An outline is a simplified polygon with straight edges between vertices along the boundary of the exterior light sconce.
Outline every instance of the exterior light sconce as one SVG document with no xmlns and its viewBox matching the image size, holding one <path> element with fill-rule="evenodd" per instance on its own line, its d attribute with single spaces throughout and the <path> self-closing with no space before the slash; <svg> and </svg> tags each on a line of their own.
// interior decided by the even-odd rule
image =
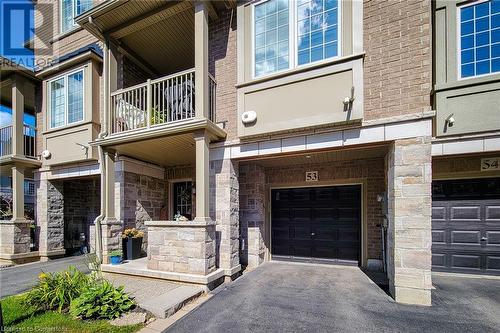
<svg viewBox="0 0 500 333">
<path fill-rule="evenodd" d="M 351 90 L 351 96 L 349 97 L 345 97 L 343 101 L 344 108 L 343 109 L 344 112 L 351 111 L 352 109 L 353 103 L 355 99 L 354 94 L 354 87 L 352 87 Z"/>
<path fill-rule="evenodd" d="M 445 125 L 449 127 L 452 127 L 454 124 L 455 122 L 454 115 L 453 113 L 449 115 L 445 120 Z"/>
</svg>

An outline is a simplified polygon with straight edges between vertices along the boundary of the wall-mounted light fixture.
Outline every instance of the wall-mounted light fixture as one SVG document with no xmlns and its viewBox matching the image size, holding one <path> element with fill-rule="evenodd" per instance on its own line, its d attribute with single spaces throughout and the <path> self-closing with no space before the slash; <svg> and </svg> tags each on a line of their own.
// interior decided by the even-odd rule
<svg viewBox="0 0 500 333">
<path fill-rule="evenodd" d="M 447 127 L 452 127 L 454 124 L 455 122 L 454 115 L 453 113 L 449 115 L 445 120 L 445 125 L 449 126 Z"/>
</svg>

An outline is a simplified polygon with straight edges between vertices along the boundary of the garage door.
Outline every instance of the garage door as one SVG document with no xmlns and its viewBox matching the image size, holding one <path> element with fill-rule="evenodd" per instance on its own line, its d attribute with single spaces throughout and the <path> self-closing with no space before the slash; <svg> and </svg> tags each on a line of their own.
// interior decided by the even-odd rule
<svg viewBox="0 0 500 333">
<path fill-rule="evenodd" d="M 361 193 L 360 186 L 317 187 L 311 188 L 275 189 L 271 191 L 272 198 L 271 245 L 273 259 L 324 260 L 359 262 L 360 258 Z"/>
<path fill-rule="evenodd" d="M 432 229 L 432 262 L 434 270 L 458 272 L 474 272 L 484 274 L 500 274 L 500 178 L 490 178 L 486 179 L 459 180 L 437 181 L 433 182 Z"/>
</svg>

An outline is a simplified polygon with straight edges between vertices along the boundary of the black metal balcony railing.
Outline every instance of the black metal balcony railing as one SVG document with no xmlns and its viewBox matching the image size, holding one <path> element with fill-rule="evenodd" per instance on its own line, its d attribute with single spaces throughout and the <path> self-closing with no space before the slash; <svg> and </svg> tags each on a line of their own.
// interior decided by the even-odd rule
<svg viewBox="0 0 500 333">
<path fill-rule="evenodd" d="M 191 69 L 186 71 L 163 77 L 140 84 L 111 93 L 111 129 L 112 133 L 117 133 L 151 127 L 158 125 L 191 119 L 195 117 L 195 70 Z M 215 80 L 210 74 L 209 79 L 209 100 L 210 104 L 209 113 L 209 119 L 215 122 L 215 101 L 216 85 Z"/>
<path fill-rule="evenodd" d="M 30 125 L 24 124 L 23 127 L 23 153 L 25 157 L 32 158 L 36 158 L 36 128 Z M 13 126 L 9 125 L 0 128 L 0 156 L 10 155 L 13 154 Z"/>
</svg>

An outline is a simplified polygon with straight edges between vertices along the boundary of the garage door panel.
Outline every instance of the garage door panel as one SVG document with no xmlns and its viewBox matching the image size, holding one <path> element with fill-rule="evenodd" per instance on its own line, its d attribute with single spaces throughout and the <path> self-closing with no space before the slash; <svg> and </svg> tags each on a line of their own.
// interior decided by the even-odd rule
<svg viewBox="0 0 500 333">
<path fill-rule="evenodd" d="M 471 207 L 463 206 L 464 207 L 460 207 L 454 206 L 456 207 L 451 207 L 450 212 L 450 221 L 459 220 L 476 221 L 480 221 L 481 217 L 480 214 L 480 207 L 475 206 Z"/>
<path fill-rule="evenodd" d="M 446 254 L 434 253 L 432 255 L 432 265 L 436 267 L 445 267 L 446 265 Z"/>
<path fill-rule="evenodd" d="M 333 220 L 331 219 L 337 217 L 337 211 L 333 208 L 328 207 L 326 208 L 318 208 L 314 209 L 314 218 L 316 222 L 328 222 Z"/>
<path fill-rule="evenodd" d="M 491 206 L 487 205 L 485 208 L 485 217 L 486 221 L 499 222 L 500 220 L 500 206 Z"/>
<path fill-rule="evenodd" d="M 466 255 L 454 254 L 452 255 L 451 256 L 451 267 L 453 268 L 464 269 L 469 269 L 480 270 L 481 262 L 481 257 L 478 255 Z"/>
<path fill-rule="evenodd" d="M 487 244 L 490 245 L 495 245 L 500 246 L 500 231 L 488 231 L 486 232 Z"/>
<path fill-rule="evenodd" d="M 311 209 L 309 208 L 294 208 L 292 209 L 291 210 L 291 216 L 295 223 L 301 223 L 309 221 L 311 217 Z"/>
<path fill-rule="evenodd" d="M 318 226 L 315 226 L 311 228 L 311 233 L 314 233 L 314 240 L 329 240 L 333 241 L 337 240 L 340 236 L 338 234 L 338 229 L 333 225 L 328 226 L 322 225 Z"/>
<path fill-rule="evenodd" d="M 493 273 L 500 273 L 500 256 L 487 256 L 486 259 L 486 270 L 487 270 Z"/>
<path fill-rule="evenodd" d="M 310 226 L 304 226 L 306 227 L 300 226 L 293 226 L 295 227 L 290 227 L 290 232 L 289 234 L 291 239 L 297 240 L 310 240 L 311 238 L 311 230 Z"/>
<path fill-rule="evenodd" d="M 485 178 L 470 180 L 450 180 L 433 182 L 432 235 L 432 263 L 434 269 L 449 271 L 472 272 L 491 274 L 500 274 L 500 223 L 500 178 Z"/>
<path fill-rule="evenodd" d="M 445 221 L 446 219 L 446 207 L 432 207 L 432 219 L 436 221 Z"/>
<path fill-rule="evenodd" d="M 432 230 L 432 242 L 435 243 L 440 243 L 444 244 L 446 240 L 446 231 L 444 230 Z"/>
<path fill-rule="evenodd" d="M 468 244 L 466 245 L 475 244 L 480 245 L 481 233 L 479 230 L 467 231 L 463 230 L 461 231 L 452 231 L 451 234 L 451 242 L 453 245 L 462 244 Z"/>
</svg>

